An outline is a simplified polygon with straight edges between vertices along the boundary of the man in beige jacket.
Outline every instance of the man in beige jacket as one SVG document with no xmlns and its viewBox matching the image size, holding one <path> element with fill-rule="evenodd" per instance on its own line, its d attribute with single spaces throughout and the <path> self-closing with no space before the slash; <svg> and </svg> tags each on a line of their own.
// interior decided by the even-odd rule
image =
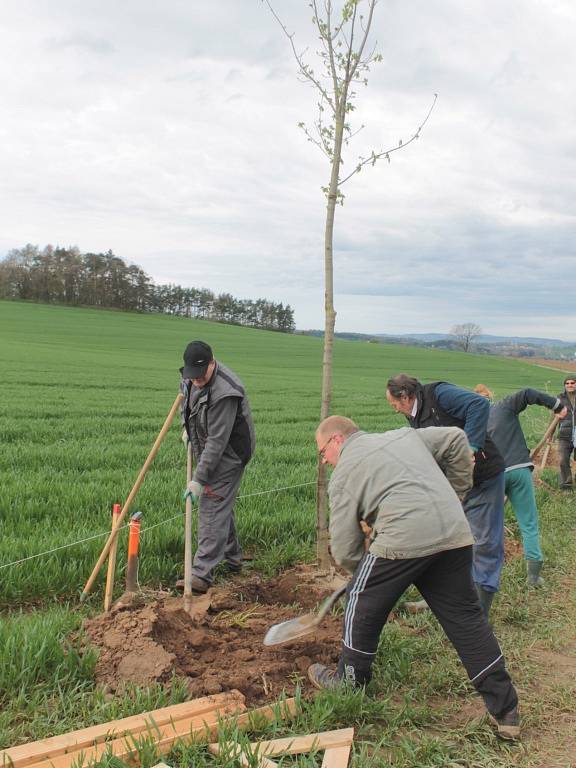
<svg viewBox="0 0 576 768">
<path fill-rule="evenodd" d="M 331 416 L 319 425 L 315 438 L 322 461 L 335 467 L 329 484 L 331 549 L 335 561 L 354 574 L 348 586 L 341 655 L 336 671 L 315 663 L 307 670 L 311 682 L 318 688 L 333 688 L 345 683 L 359 687 L 369 682 L 380 635 L 394 604 L 411 584 L 417 586 L 461 658 L 472 684 L 484 700 L 502 738 L 517 738 L 520 732 L 517 695 L 507 671 L 502 653 L 481 607 L 471 574 L 473 538 L 460 501 L 472 485 L 473 463 L 466 434 L 457 427 L 403 428 L 380 434 L 363 433 L 352 420 L 341 416 Z M 367 525 L 371 530 L 371 544 L 365 552 L 363 530 Z"/>
</svg>

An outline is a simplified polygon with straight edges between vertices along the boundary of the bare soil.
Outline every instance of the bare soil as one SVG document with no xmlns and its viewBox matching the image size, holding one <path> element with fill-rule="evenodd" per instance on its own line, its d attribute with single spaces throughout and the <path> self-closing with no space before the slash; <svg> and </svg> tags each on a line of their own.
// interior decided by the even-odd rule
<svg viewBox="0 0 576 768">
<path fill-rule="evenodd" d="M 185 611 L 182 598 L 164 594 L 153 594 L 131 605 L 116 607 L 109 613 L 86 620 L 84 626 L 87 642 L 100 651 L 95 672 L 97 681 L 113 693 L 128 682 L 145 685 L 153 682 L 168 683 L 174 673 L 186 678 L 191 697 L 237 689 L 245 695 L 248 703 L 254 705 L 277 698 L 282 691 L 292 694 L 298 683 L 305 691 L 309 685 L 306 675 L 307 667 L 315 661 L 331 665 L 338 660 L 341 632 L 341 618 L 329 615 L 314 634 L 282 646 L 263 647 L 263 637 L 270 626 L 314 609 L 339 583 L 318 579 L 310 568 L 301 567 L 268 581 L 257 575 L 246 578 L 238 577 L 224 585 L 212 588 L 206 596 L 195 598 L 192 617 Z"/>
</svg>

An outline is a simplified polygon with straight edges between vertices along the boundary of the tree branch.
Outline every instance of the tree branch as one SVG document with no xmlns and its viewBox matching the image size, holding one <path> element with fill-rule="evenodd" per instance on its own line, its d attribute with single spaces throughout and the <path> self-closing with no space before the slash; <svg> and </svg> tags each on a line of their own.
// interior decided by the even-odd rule
<svg viewBox="0 0 576 768">
<path fill-rule="evenodd" d="M 403 149 L 418 138 L 422 130 L 426 124 L 433 110 L 439 95 L 434 94 L 434 98 L 431 106 L 425 118 L 415 133 L 408 141 L 404 142 L 400 140 L 399 145 L 390 149 L 381 151 L 377 153 L 373 152 L 368 158 L 364 159 L 360 158 L 361 162 L 357 164 L 355 169 L 343 179 L 339 180 L 339 186 L 343 184 L 360 171 L 365 165 L 370 164 L 374 165 L 376 161 L 384 157 L 389 160 L 389 155 L 396 151 Z"/>
<path fill-rule="evenodd" d="M 308 80 L 321 92 L 333 109 L 335 109 L 330 96 L 318 79 L 314 77 L 313 73 L 304 62 L 301 54 L 298 54 L 294 42 L 294 34 L 289 33 L 286 27 L 278 16 L 269 0 L 262 0 L 267 6 L 271 13 L 278 23 L 289 41 L 295 58 L 299 68 L 300 72 L 304 78 Z"/>
</svg>

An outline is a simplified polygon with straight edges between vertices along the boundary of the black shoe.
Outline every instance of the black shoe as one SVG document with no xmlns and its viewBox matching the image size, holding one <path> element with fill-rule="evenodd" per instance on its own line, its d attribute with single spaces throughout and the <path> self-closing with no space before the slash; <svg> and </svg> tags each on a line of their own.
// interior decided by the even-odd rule
<svg viewBox="0 0 576 768">
<path fill-rule="evenodd" d="M 318 663 L 314 663 L 308 668 L 307 672 L 309 680 L 317 689 L 324 690 L 334 690 L 340 687 L 343 683 L 342 679 L 338 677 L 337 672 L 328 668 L 324 665 Z"/>
<path fill-rule="evenodd" d="M 497 717 L 491 716 L 497 727 L 497 733 L 498 737 L 504 740 L 518 740 L 520 737 L 520 718 L 518 709 L 516 706 L 514 709 L 503 715 Z"/>
<path fill-rule="evenodd" d="M 231 563 L 227 561 L 224 564 L 226 571 L 232 574 L 241 574 L 243 566 L 242 563 Z"/>
</svg>

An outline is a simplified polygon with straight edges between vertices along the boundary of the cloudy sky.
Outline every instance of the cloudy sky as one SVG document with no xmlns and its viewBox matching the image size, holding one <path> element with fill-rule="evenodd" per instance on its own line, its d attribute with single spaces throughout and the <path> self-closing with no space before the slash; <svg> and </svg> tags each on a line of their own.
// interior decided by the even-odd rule
<svg viewBox="0 0 576 768">
<path fill-rule="evenodd" d="M 323 327 L 323 187 L 329 179 L 329 163 L 296 126 L 315 121 L 317 94 L 298 80 L 288 40 L 261 0 L 20 0 L 0 5 L 0 102 L 0 256 L 26 243 L 76 245 L 83 251 L 108 251 L 143 267 L 157 282 L 174 282 L 250 298 L 263 297 L 292 304 L 298 328 Z M 352 127 L 365 126 L 344 156 L 350 169 L 359 155 L 405 142 L 423 120 L 437 92 L 438 102 L 419 140 L 345 184 L 345 205 L 336 212 L 335 265 L 337 329 L 370 333 L 445 332 L 456 322 L 476 321 L 486 332 L 576 339 L 576 267 L 576 61 L 574 0 L 379 0 L 372 34 L 384 61 L 373 66 L 367 87 L 360 90 Z M 313 65 L 316 46 L 308 0 L 276 0 L 276 9 Z"/>
</svg>

